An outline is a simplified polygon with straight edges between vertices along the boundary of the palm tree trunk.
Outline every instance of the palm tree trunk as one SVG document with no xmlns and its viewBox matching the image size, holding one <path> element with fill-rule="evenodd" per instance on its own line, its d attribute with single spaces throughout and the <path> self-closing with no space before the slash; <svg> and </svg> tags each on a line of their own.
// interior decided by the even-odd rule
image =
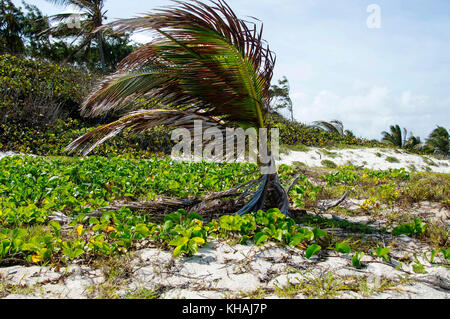
<svg viewBox="0 0 450 319">
<path fill-rule="evenodd" d="M 103 40 L 102 33 L 100 30 L 97 34 L 97 39 L 99 51 L 101 62 L 102 70 L 103 74 L 106 74 L 106 68 L 104 52 L 103 47 Z"/>
<path fill-rule="evenodd" d="M 260 210 L 271 208 L 279 208 L 284 215 L 288 216 L 289 214 L 290 205 L 288 195 L 288 191 L 283 188 L 276 172 L 272 173 L 266 174 L 261 177 L 260 181 L 260 185 L 249 201 L 237 214 L 242 215 L 246 213 L 254 212 Z M 273 157 L 271 155 L 271 160 L 268 165 L 271 166 L 275 166 L 275 162 Z"/>
</svg>

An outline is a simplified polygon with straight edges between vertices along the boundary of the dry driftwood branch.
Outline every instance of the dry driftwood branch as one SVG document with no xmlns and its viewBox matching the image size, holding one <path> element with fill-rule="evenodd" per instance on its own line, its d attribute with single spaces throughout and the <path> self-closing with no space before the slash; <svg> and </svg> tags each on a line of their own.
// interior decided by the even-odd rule
<svg viewBox="0 0 450 319">
<path fill-rule="evenodd" d="M 105 212 L 118 210 L 122 208 L 127 208 L 131 210 L 139 211 L 142 210 L 148 213 L 165 214 L 172 212 L 178 209 L 194 206 L 200 202 L 195 200 L 185 200 L 165 197 L 161 197 L 153 201 L 144 201 L 134 202 L 120 201 L 116 201 L 109 206 L 100 208 L 93 212 L 86 215 L 86 216 L 91 217 L 96 217 L 100 216 Z"/>
<path fill-rule="evenodd" d="M 304 167 L 298 169 L 299 172 L 293 180 L 288 188 L 286 188 L 286 191 L 289 195 L 289 193 L 292 189 L 298 182 L 300 180 L 301 176 L 307 176 L 307 174 L 308 172 L 313 174 L 317 172 L 316 171 L 308 169 Z"/>
<path fill-rule="evenodd" d="M 350 192 L 351 191 L 346 191 L 344 195 L 339 200 L 334 203 L 328 204 L 328 205 L 324 203 L 323 202 L 322 206 L 319 211 L 318 214 L 324 213 L 325 212 L 340 205 L 341 203 L 345 201 L 348 196 Z"/>
<path fill-rule="evenodd" d="M 306 170 L 304 169 L 300 169 L 301 172 L 297 175 L 291 183 L 289 187 L 288 187 L 286 191 L 287 193 L 288 194 L 289 194 L 293 187 L 296 185 L 302 175 L 303 176 L 306 172 Z"/>
<path fill-rule="evenodd" d="M 252 180 L 227 190 L 212 194 L 208 197 L 202 200 L 198 199 L 188 200 L 190 199 L 181 199 L 166 197 L 161 197 L 152 201 L 140 201 L 136 202 L 126 201 L 115 201 L 109 206 L 100 208 L 92 213 L 87 214 L 88 217 L 96 217 L 100 216 L 107 211 L 114 211 L 123 208 L 127 208 L 136 211 L 144 211 L 148 214 L 149 213 L 156 216 L 164 216 L 179 209 L 187 209 L 192 210 L 197 207 L 205 207 L 207 202 L 218 200 L 229 197 L 237 196 L 243 194 L 239 190 L 244 187 L 254 184 L 256 180 Z"/>
</svg>

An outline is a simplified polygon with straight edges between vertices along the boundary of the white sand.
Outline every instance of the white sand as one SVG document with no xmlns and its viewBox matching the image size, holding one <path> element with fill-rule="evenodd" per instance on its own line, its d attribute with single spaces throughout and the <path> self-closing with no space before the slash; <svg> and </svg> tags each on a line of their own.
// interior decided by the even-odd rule
<svg viewBox="0 0 450 319">
<path fill-rule="evenodd" d="M 281 160 L 277 163 L 291 165 L 295 162 L 301 162 L 310 167 L 323 167 L 322 160 L 330 160 L 339 166 L 351 163 L 356 166 L 363 166 L 366 168 L 377 170 L 387 170 L 391 168 L 395 169 L 404 168 L 408 170 L 412 170 L 412 164 L 417 171 L 427 171 L 427 168 L 433 172 L 450 173 L 450 160 L 445 160 L 439 159 L 433 156 L 422 156 L 408 153 L 402 150 L 375 148 L 335 149 L 328 150 L 312 147 L 307 151 L 303 152 L 295 151 L 290 151 L 289 154 L 281 154 Z M 400 163 L 392 163 L 386 160 L 389 156 L 397 159 Z"/>
<path fill-rule="evenodd" d="M 8 157 L 8 156 L 10 157 L 15 155 L 19 155 L 17 153 L 9 152 L 0 152 L 0 159 L 4 157 Z"/>
<path fill-rule="evenodd" d="M 25 156 L 38 157 L 37 155 L 29 154 L 20 153 L 16 153 L 9 151 L 7 152 L 0 152 L 0 160 L 4 157 L 11 157 L 21 155 L 21 156 Z"/>
<path fill-rule="evenodd" d="M 450 173 L 450 159 L 439 159 L 433 156 L 423 156 L 414 154 L 410 154 L 402 150 L 375 148 L 334 149 L 328 150 L 312 147 L 307 151 L 303 152 L 297 151 L 290 151 L 289 154 L 281 154 L 281 158 L 277 163 L 278 165 L 283 164 L 291 165 L 297 162 L 301 162 L 310 167 L 324 167 L 322 160 L 329 160 L 340 166 L 347 165 L 351 163 L 356 166 L 363 166 L 366 168 L 377 170 L 387 170 L 391 168 L 395 169 L 404 168 L 411 171 L 413 167 L 418 171 L 428 171 L 443 173 Z M 12 152 L 0 152 L 0 159 L 6 156 L 23 155 Z M 399 163 L 393 163 L 386 161 L 387 157 L 393 157 L 399 160 Z M 35 156 L 31 154 L 26 155 Z"/>
</svg>

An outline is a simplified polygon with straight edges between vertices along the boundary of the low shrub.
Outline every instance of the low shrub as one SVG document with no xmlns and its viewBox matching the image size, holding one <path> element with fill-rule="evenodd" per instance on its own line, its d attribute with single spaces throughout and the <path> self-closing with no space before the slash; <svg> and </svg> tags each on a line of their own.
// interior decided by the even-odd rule
<svg viewBox="0 0 450 319">
<path fill-rule="evenodd" d="M 64 121 L 60 119 L 53 124 L 31 126 L 21 123 L 0 124 L 0 151 L 9 151 L 46 156 L 62 156 L 67 155 L 65 149 L 68 144 L 76 138 L 98 126 L 96 124 L 93 128 L 91 124 L 69 118 Z M 174 144 L 171 140 L 168 130 L 162 127 L 156 127 L 141 134 L 135 135 L 130 135 L 126 132 L 122 133 L 93 150 L 92 155 L 99 155 L 107 157 L 122 156 L 128 158 L 149 158 L 159 153 L 170 154 L 172 148 Z"/>
<path fill-rule="evenodd" d="M 79 105 L 85 96 L 90 90 L 91 76 L 87 73 L 70 68 L 31 59 L 25 59 L 6 54 L 0 56 L 0 116 L 3 123 L 8 123 L 12 121 L 19 121 L 32 124 L 49 123 L 64 116 L 78 116 Z"/>
<path fill-rule="evenodd" d="M 325 167 L 333 169 L 338 167 L 337 166 L 333 161 L 329 160 L 325 160 L 321 161 L 321 164 Z"/>
<path fill-rule="evenodd" d="M 386 159 L 387 162 L 392 163 L 400 163 L 400 162 L 396 157 L 388 156 Z"/>
</svg>

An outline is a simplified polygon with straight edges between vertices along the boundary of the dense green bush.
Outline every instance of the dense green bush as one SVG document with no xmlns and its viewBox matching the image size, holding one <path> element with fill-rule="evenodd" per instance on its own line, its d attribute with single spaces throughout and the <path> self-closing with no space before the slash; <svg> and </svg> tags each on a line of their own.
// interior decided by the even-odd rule
<svg viewBox="0 0 450 319">
<path fill-rule="evenodd" d="M 36 154 L 34 155 L 60 156 L 67 155 L 65 149 L 68 144 L 76 138 L 98 126 L 69 118 L 64 121 L 59 119 L 55 124 L 32 126 L 20 123 L 16 123 L 0 124 L 0 151 L 9 151 Z M 168 130 L 162 127 L 157 127 L 142 134 L 134 135 L 129 135 L 126 131 L 111 140 L 106 142 L 94 150 L 91 154 L 109 157 L 120 155 L 127 158 L 148 158 L 158 153 L 170 154 L 173 144 Z"/>
<path fill-rule="evenodd" d="M 0 56 L 0 114 L 3 123 L 14 121 L 18 121 L 35 124 L 51 122 L 60 117 L 64 114 L 72 116 L 78 116 L 78 109 L 81 102 L 90 89 L 91 76 L 81 71 L 35 60 L 21 58 L 6 54 Z"/>
<path fill-rule="evenodd" d="M 80 71 L 36 60 L 24 59 L 9 55 L 1 55 L 0 60 L 0 116 L 3 124 L 0 128 L 1 137 L 0 142 L 0 150 L 33 153 L 39 155 L 65 155 L 64 148 L 75 138 L 88 131 L 99 123 L 99 119 L 89 120 L 81 118 L 79 114 L 79 106 L 84 97 L 88 93 L 93 80 L 90 75 Z M 300 123 L 288 121 L 275 114 L 269 117 L 269 126 L 280 129 L 280 143 L 286 145 L 329 146 L 348 145 L 371 146 L 379 146 L 377 143 L 348 136 L 342 136 L 308 127 Z M 136 151 L 136 157 L 149 156 L 148 152 L 155 152 L 170 153 L 173 143 L 170 138 L 168 129 L 158 128 L 136 137 L 129 136 L 125 133 L 102 146 L 93 154 L 109 156 L 114 156 L 120 154 L 131 154 Z M 78 122 L 68 119 L 69 116 L 78 119 Z M 109 117 L 115 118 L 119 114 L 110 114 Z"/>
</svg>

